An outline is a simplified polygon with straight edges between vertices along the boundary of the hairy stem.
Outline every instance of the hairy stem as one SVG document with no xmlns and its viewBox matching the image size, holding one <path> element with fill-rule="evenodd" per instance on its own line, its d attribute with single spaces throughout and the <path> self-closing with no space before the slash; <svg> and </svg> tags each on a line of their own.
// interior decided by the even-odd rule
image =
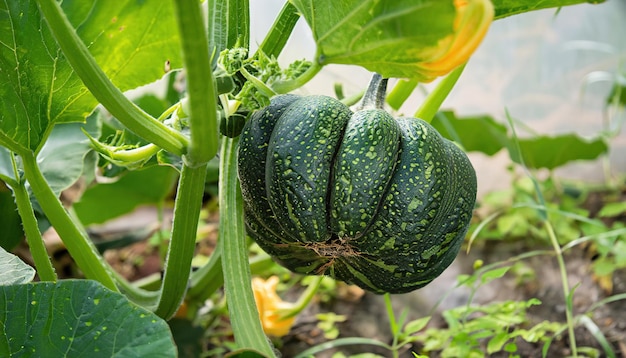
<svg viewBox="0 0 626 358">
<path fill-rule="evenodd" d="M 51 262 L 45 246 L 39 229 L 28 194 L 23 182 L 22 182 L 12 188 L 19 214 L 21 218 L 23 227 L 28 245 L 38 274 L 41 281 L 57 281 L 57 276 Z"/>
<path fill-rule="evenodd" d="M 204 166 L 217 152 L 217 96 L 209 52 L 208 39 L 206 35 L 200 1 L 175 0 L 176 14 L 183 52 L 183 58 L 186 72 L 187 94 L 189 99 L 190 115 L 191 140 L 185 160 L 189 166 Z"/>
<path fill-rule="evenodd" d="M 236 158 L 238 138 L 222 137 L 220 156 L 220 168 L 219 189 L 220 193 L 219 212 L 220 219 L 219 232 L 219 239 L 222 246 L 222 264 L 224 275 L 226 297 L 235 339 L 239 348 L 248 348 L 256 350 L 270 357 L 275 356 L 262 329 L 251 286 L 251 276 L 246 243 L 245 226 L 243 216 L 243 201 L 237 175 L 237 162 Z"/>
<path fill-rule="evenodd" d="M 159 302 L 155 313 L 161 317 L 167 319 L 174 315 L 181 304 L 187 288 L 191 270 L 191 263 L 194 253 L 197 230 L 203 195 L 206 172 L 206 166 L 192 167 L 183 165 L 179 183 L 174 211 L 174 216 L 171 239 L 169 244 L 164 275 Z"/>
<path fill-rule="evenodd" d="M 65 209 L 56 195 L 51 189 L 42 173 L 38 167 L 34 153 L 30 152 L 21 155 L 25 177 L 32 189 L 33 193 L 37 199 L 48 219 L 59 235 L 72 257 L 83 272 L 87 278 L 97 280 L 106 287 L 114 291 L 118 290 L 103 258 L 101 257 L 92 243 L 79 228 Z"/>
</svg>

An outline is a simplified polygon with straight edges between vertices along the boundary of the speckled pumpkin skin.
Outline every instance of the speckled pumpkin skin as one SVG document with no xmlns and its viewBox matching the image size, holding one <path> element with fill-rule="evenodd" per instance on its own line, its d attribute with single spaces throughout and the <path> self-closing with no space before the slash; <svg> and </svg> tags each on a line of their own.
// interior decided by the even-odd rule
<svg viewBox="0 0 626 358">
<path fill-rule="evenodd" d="M 241 135 L 238 157 L 239 172 L 245 208 L 245 216 L 248 234 L 279 263 L 297 273 L 327 275 L 377 293 L 405 293 L 426 285 L 443 272 L 456 257 L 469 225 L 476 196 L 476 178 L 474 170 L 466 155 L 456 145 L 445 139 L 428 123 L 414 118 L 394 118 L 381 109 L 370 109 L 353 112 L 340 102 L 329 97 L 284 95 L 275 97 L 269 106 L 255 114 L 246 124 Z"/>
</svg>

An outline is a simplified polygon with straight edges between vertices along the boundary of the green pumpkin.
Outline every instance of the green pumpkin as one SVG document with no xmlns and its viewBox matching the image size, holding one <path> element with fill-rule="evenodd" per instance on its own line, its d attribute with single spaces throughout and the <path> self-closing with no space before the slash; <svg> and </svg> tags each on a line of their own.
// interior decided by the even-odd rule
<svg viewBox="0 0 626 358">
<path fill-rule="evenodd" d="M 455 259 L 468 228 L 475 202 L 477 188 L 475 172 L 465 153 L 453 143 L 444 138 L 427 122 L 413 118 L 394 118 L 382 109 L 387 81 L 376 75 L 364 97 L 361 108 L 354 113 L 338 100 L 324 96 L 308 96 L 284 95 L 273 98 L 270 105 L 254 114 L 244 127 L 239 143 L 238 166 L 245 209 L 247 233 L 280 264 L 297 273 L 327 275 L 377 293 L 405 293 L 424 286 L 441 274 Z"/>
</svg>

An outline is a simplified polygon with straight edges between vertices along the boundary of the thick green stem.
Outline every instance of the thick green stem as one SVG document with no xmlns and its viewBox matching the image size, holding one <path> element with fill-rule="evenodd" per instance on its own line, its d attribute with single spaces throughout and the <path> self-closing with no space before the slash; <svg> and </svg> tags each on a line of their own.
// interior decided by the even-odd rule
<svg viewBox="0 0 626 358">
<path fill-rule="evenodd" d="M 419 118 L 430 123 L 446 98 L 453 88 L 465 68 L 465 63 L 455 69 L 442 79 L 432 92 L 428 95 L 421 107 L 415 112 L 414 117 Z"/>
<path fill-rule="evenodd" d="M 296 7 L 292 3 L 291 1 L 285 1 L 285 4 L 265 38 L 259 46 L 257 52 L 262 52 L 269 57 L 278 57 L 282 51 L 300 17 L 300 15 Z"/>
<path fill-rule="evenodd" d="M 171 239 L 169 244 L 163 281 L 158 306 L 155 312 L 161 317 L 167 319 L 173 316 L 179 308 L 187 288 L 191 269 L 191 262 L 194 254 L 198 223 L 202 202 L 206 172 L 206 166 L 192 167 L 183 165 L 179 182 L 175 206 Z"/>
<path fill-rule="evenodd" d="M 419 82 L 413 79 L 400 79 L 389 93 L 386 99 L 387 103 L 395 110 L 399 110 L 404 103 L 409 97 L 413 92 L 417 86 Z"/>
<path fill-rule="evenodd" d="M 235 339 L 239 348 L 246 349 L 253 349 L 267 356 L 274 357 L 274 353 L 263 331 L 256 306 L 251 286 L 251 275 L 248 260 L 248 255 L 243 214 L 243 201 L 237 175 L 237 148 L 238 138 L 232 138 L 222 137 L 220 156 L 220 167 L 219 190 L 220 194 L 219 209 L 220 220 L 219 233 L 219 239 L 222 245 L 222 264 L 224 275 L 226 297 Z"/>
<path fill-rule="evenodd" d="M 88 49 L 81 40 L 61 9 L 60 4 L 55 0 L 37 0 L 39 8 L 56 40 L 68 61 L 85 85 L 98 101 L 114 116 L 130 130 L 148 141 L 153 143 L 166 150 L 178 155 L 182 155 L 186 152 L 188 141 L 185 136 L 161 123 L 132 103 L 110 80 L 98 65 Z"/>
<path fill-rule="evenodd" d="M 28 194 L 23 182 L 22 182 L 12 188 L 19 214 L 21 218 L 28 245 L 38 274 L 41 281 L 56 281 L 57 277 L 44 244 L 33 210 Z"/>
<path fill-rule="evenodd" d="M 33 194 L 37 199 L 48 219 L 59 235 L 72 257 L 83 272 L 87 278 L 96 280 L 108 288 L 114 291 L 118 291 L 117 287 L 108 270 L 103 258 L 98 254 L 97 250 L 72 219 L 47 183 L 36 162 L 36 158 L 33 152 L 21 154 L 25 177 L 32 189 Z"/>
<path fill-rule="evenodd" d="M 212 71 L 209 50 L 208 39 L 206 34 L 200 1 L 175 0 L 177 20 L 183 52 L 183 56 L 186 73 L 187 95 L 189 99 L 190 113 L 191 140 L 185 160 L 189 166 L 204 166 L 217 152 L 217 97 L 214 78 Z"/>
</svg>

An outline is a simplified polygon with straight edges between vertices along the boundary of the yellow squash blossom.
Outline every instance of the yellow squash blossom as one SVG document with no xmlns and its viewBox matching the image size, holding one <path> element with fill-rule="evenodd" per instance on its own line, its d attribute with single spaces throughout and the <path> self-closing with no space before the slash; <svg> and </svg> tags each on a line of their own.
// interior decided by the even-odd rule
<svg viewBox="0 0 626 358">
<path fill-rule="evenodd" d="M 494 10 L 493 5 L 490 0 L 454 0 L 454 5 L 457 11 L 453 26 L 454 26 L 454 33 L 441 40 L 436 48 L 432 49 L 433 53 L 427 56 L 427 60 L 418 65 L 422 77 L 432 80 L 437 77 L 447 74 L 455 68 L 466 62 L 478 46 L 486 34 L 494 16 Z"/>
<path fill-rule="evenodd" d="M 282 314 L 286 311 L 294 307 L 293 303 L 283 301 L 276 292 L 276 288 L 279 282 L 278 276 L 273 276 L 265 280 L 257 277 L 252 279 L 252 286 L 257 308 L 259 312 L 260 318 L 264 332 L 269 335 L 279 337 L 286 335 L 294 323 L 296 317 L 283 318 Z"/>
</svg>

